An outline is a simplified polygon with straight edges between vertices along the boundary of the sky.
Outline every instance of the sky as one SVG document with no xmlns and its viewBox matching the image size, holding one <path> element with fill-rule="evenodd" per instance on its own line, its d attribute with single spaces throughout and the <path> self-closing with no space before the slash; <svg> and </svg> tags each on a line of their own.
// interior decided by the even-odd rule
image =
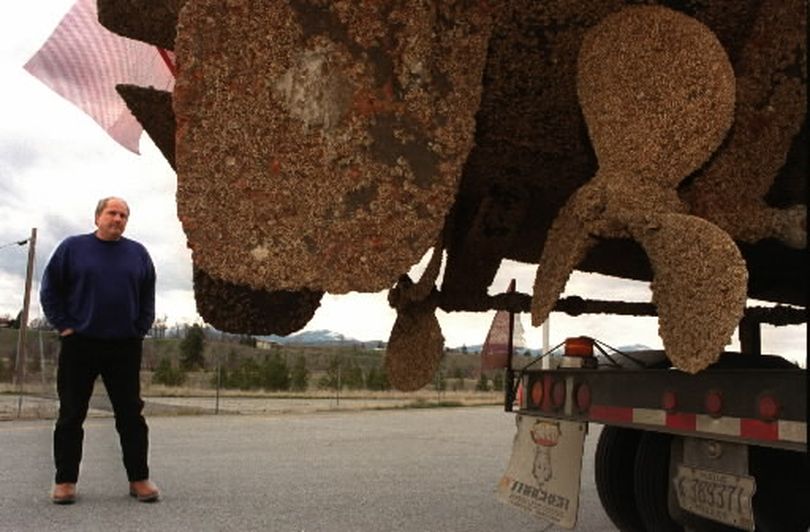
<svg viewBox="0 0 810 532">
<path fill-rule="evenodd" d="M 126 235 L 143 243 L 150 251 L 158 273 L 156 305 L 157 316 L 165 316 L 170 324 L 202 322 L 195 309 L 191 277 L 191 255 L 177 217 L 175 203 L 176 175 L 145 133 L 140 140 L 140 156 L 123 148 L 89 117 L 22 69 L 71 6 L 74 0 L 33 0 L 0 3 L 0 92 L 0 307 L 0 315 L 14 316 L 22 307 L 28 246 L 5 245 L 28 238 L 33 226 L 38 229 L 31 318 L 41 317 L 38 301 L 38 280 L 53 249 L 65 236 L 94 230 L 93 213 L 97 199 L 112 195 L 126 198 L 132 211 Z M 328 329 L 362 341 L 387 340 L 396 315 L 387 305 L 385 293 L 368 294 L 352 293 L 340 296 L 326 295 L 318 311 L 304 330 Z M 632 344 L 661 348 L 656 318 L 585 315 L 576 318 L 553 312 L 549 324 L 550 345 L 556 345 L 569 336 L 588 335 L 615 347 Z M 568 282 L 564 295 L 632 301 L 650 301 L 649 284 L 576 271 Z M 437 312 L 448 347 L 483 344 L 494 313 L 445 313 Z M 806 355 L 806 325 L 777 328 L 763 325 L 763 349 L 803 363 Z M 516 279 L 518 291 L 531 293 L 536 265 L 504 261 L 489 293 L 503 292 L 511 278 Z M 528 347 L 542 348 L 542 328 L 531 326 L 528 314 L 520 315 Z M 728 349 L 739 348 L 735 337 Z"/>
</svg>

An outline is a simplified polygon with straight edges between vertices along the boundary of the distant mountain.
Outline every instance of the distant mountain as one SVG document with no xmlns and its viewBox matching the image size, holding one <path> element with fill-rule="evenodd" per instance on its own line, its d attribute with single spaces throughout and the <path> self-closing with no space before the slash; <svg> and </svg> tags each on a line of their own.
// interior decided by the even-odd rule
<svg viewBox="0 0 810 532">
<path fill-rule="evenodd" d="M 351 345 L 358 344 L 364 347 L 375 348 L 386 343 L 384 340 L 361 341 L 334 331 L 323 329 L 322 330 L 306 331 L 287 336 L 268 335 L 255 337 L 258 339 L 284 345 L 317 345 L 324 346 Z M 650 350 L 651 348 L 642 344 L 622 345 L 616 349 L 622 352 L 628 352 Z M 450 347 L 450 349 L 457 351 L 465 350 L 469 354 L 481 353 L 482 347 L 481 343 L 476 345 L 470 345 Z M 540 355 L 540 349 L 528 349 L 533 356 Z M 523 355 L 527 348 L 515 350 L 515 355 Z"/>
<path fill-rule="evenodd" d="M 256 336 L 257 339 L 273 342 L 284 345 L 328 345 L 351 344 L 376 344 L 379 342 L 363 342 L 336 332 L 329 330 L 315 330 L 313 331 L 305 331 L 295 334 L 287 336 L 268 335 L 266 336 Z"/>
<path fill-rule="evenodd" d="M 639 351 L 647 351 L 653 349 L 643 344 L 631 344 L 629 345 L 625 345 L 615 348 L 620 352 L 629 353 Z M 532 348 L 525 348 L 514 351 L 516 355 L 521 355 L 528 351 L 530 352 L 532 356 L 538 356 L 542 353 L 542 349 Z M 564 348 L 561 344 L 557 349 L 552 351 L 552 355 L 555 356 L 562 355 Z M 610 349 L 606 349 L 610 355 L 613 351 Z M 595 349 L 595 353 L 599 354 L 598 349 Z M 475 349 L 467 348 L 471 351 Z M 480 351 L 480 347 L 476 351 Z"/>
<path fill-rule="evenodd" d="M 287 336 L 268 335 L 260 336 L 256 336 L 257 339 L 272 342 L 283 345 L 310 345 L 327 346 L 352 345 L 359 345 L 363 347 L 372 349 L 385 346 L 387 342 L 382 340 L 361 341 L 334 331 L 328 330 L 316 330 L 312 331 L 305 331 L 295 334 Z M 479 344 L 477 345 L 465 345 L 466 352 L 470 354 L 479 354 L 483 346 Z M 463 350 L 461 345 L 456 347 L 448 347 L 452 350 L 459 351 Z"/>
<path fill-rule="evenodd" d="M 615 348 L 621 352 L 625 352 L 642 351 L 653 350 L 650 347 L 642 344 L 631 344 L 629 345 L 625 345 Z"/>
</svg>

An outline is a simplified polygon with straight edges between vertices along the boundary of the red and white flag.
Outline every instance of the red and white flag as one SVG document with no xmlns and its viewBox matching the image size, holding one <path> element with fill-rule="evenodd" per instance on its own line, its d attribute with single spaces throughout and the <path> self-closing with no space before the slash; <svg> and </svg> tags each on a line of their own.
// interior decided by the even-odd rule
<svg viewBox="0 0 810 532">
<path fill-rule="evenodd" d="M 77 0 L 45 43 L 25 65 L 25 69 L 54 91 L 81 109 L 95 120 L 113 139 L 132 152 L 139 153 L 139 144 L 142 128 L 115 90 L 116 84 L 126 83 L 169 91 L 173 90 L 174 78 L 158 49 L 151 45 L 123 37 L 109 31 L 98 22 L 96 0 Z"/>
<path fill-rule="evenodd" d="M 481 370 L 506 368 L 508 359 L 515 350 L 525 349 L 524 331 L 518 315 L 514 317 L 512 328 L 510 330 L 510 313 L 504 309 L 496 312 L 481 352 Z M 508 291 L 514 291 L 514 279 L 510 284 Z M 512 350 L 510 353 L 510 333 L 512 338 Z"/>
</svg>

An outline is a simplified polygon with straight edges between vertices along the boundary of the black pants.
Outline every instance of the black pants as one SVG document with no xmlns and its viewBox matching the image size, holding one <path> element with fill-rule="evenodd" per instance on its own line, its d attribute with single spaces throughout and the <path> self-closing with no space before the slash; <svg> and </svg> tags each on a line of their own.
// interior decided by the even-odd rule
<svg viewBox="0 0 810 532">
<path fill-rule="evenodd" d="M 74 482 L 78 480 L 84 435 L 83 426 L 96 378 L 101 375 L 113 408 L 116 428 L 119 434 L 124 464 L 129 481 L 145 480 L 150 476 L 147 463 L 148 445 L 148 427 L 142 415 L 143 403 L 140 397 L 140 374 L 142 339 L 107 340 L 90 338 L 75 334 L 62 338 L 57 373 L 57 388 L 60 404 L 54 432 L 54 457 L 56 468 L 55 483 Z"/>
</svg>

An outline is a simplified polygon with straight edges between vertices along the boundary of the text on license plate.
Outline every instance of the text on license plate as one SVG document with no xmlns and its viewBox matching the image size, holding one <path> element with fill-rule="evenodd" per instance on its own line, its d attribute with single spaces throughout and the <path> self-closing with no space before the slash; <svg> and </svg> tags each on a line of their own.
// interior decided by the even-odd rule
<svg viewBox="0 0 810 532">
<path fill-rule="evenodd" d="M 678 464 L 678 473 L 674 480 L 674 485 L 680 506 L 685 510 L 710 519 L 748 530 L 754 530 L 752 499 L 755 489 L 755 481 L 753 477 L 728 474 L 700 469 Z"/>
</svg>

